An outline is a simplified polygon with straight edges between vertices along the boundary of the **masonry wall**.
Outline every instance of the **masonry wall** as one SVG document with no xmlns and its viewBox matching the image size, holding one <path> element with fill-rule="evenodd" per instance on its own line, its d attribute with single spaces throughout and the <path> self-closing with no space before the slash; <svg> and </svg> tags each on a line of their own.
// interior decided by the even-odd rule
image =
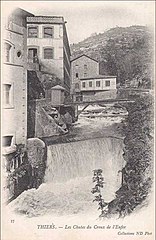
<svg viewBox="0 0 156 240">
<path fill-rule="evenodd" d="M 57 74 L 55 75 L 62 80 L 62 84 L 63 82 L 64 73 L 63 70 L 63 37 L 62 28 L 60 24 L 42 24 L 34 23 L 32 24 L 27 24 L 28 27 L 33 26 L 37 26 L 38 28 L 38 37 L 36 38 L 29 38 L 28 36 L 27 43 L 28 49 L 33 47 L 37 47 L 38 55 L 39 61 L 40 59 L 41 69 L 42 71 L 53 74 Z M 45 27 L 46 26 L 53 27 L 54 31 L 54 35 L 53 38 L 44 38 L 43 35 L 43 27 Z M 44 59 L 44 49 L 45 47 L 49 47 L 54 49 L 54 59 Z"/>
<path fill-rule="evenodd" d="M 80 79 L 86 77 L 94 76 L 99 75 L 99 63 L 85 56 L 83 56 L 77 59 L 72 61 L 71 64 L 71 93 L 73 93 L 75 89 L 75 84 L 78 83 L 80 88 Z M 85 69 L 84 65 L 87 65 L 87 69 Z M 76 73 L 78 73 L 78 77 L 77 78 Z"/>
<path fill-rule="evenodd" d="M 24 18 L 20 15 L 16 15 L 12 14 L 6 23 L 3 36 L 4 36 L 4 47 L 2 76 L 3 92 L 3 133 L 2 131 L 3 136 L 9 136 L 9 135 L 13 136 L 11 144 L 21 144 L 21 143 L 25 144 L 27 136 L 27 82 L 26 59 L 26 53 L 27 49 L 26 44 L 26 22 Z M 5 102 L 6 93 L 5 89 L 6 85 L 11 85 L 9 93 L 9 103 Z M 10 55 L 9 61 L 6 60 L 6 44 L 10 44 L 10 51 L 9 55 Z"/>
<path fill-rule="evenodd" d="M 64 82 L 65 86 L 69 93 L 70 93 L 71 80 L 70 69 L 71 69 L 70 58 L 71 54 L 69 45 L 67 33 L 65 25 L 63 25 L 63 56 L 64 72 Z"/>
</svg>

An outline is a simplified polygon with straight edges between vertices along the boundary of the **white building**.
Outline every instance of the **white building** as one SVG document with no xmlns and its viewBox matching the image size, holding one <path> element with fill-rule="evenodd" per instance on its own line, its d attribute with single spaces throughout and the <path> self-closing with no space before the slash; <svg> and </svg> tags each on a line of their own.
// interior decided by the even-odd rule
<svg viewBox="0 0 156 240">
<path fill-rule="evenodd" d="M 27 36 L 28 56 L 28 60 L 33 63 L 39 61 L 41 66 L 41 70 L 43 73 L 54 74 L 61 80 L 63 88 L 64 86 L 69 93 L 70 91 L 70 54 L 71 56 L 70 49 L 67 34 L 64 18 L 60 16 L 36 16 L 32 17 L 27 17 Z"/>
<path fill-rule="evenodd" d="M 33 15 L 21 9 L 15 9 L 9 17 L 7 22 L 4 27 L 3 38 L 3 56 L 2 79 L 3 101 L 2 105 L 3 111 L 2 110 L 3 115 L 2 126 L 3 146 L 8 146 L 16 144 L 25 144 L 27 137 L 27 38 L 26 17 Z"/>
<path fill-rule="evenodd" d="M 98 75 L 94 77 L 91 77 L 81 78 L 81 89 L 83 100 L 89 100 L 104 99 L 112 98 L 116 96 L 116 76 L 110 76 Z"/>
</svg>

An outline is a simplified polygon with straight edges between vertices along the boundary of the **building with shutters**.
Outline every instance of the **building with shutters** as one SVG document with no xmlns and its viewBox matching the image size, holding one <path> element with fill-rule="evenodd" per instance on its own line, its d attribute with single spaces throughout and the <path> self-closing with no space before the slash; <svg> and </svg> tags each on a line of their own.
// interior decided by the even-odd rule
<svg viewBox="0 0 156 240">
<path fill-rule="evenodd" d="M 2 106 L 2 126 L 3 146 L 10 146 L 16 144 L 25 144 L 27 137 L 27 35 L 26 18 L 33 15 L 30 13 L 18 8 L 12 12 L 12 13 L 8 18 L 3 30 L 3 51 L 2 82 L 2 91 L 3 95 L 2 97 L 3 101 Z"/>
<path fill-rule="evenodd" d="M 66 23 L 63 17 L 55 16 L 35 16 L 27 18 L 27 45 L 28 59 L 29 63 L 39 62 L 40 66 L 40 70 L 43 74 L 53 74 L 61 80 L 61 84 L 66 90 L 66 92 L 70 93 L 70 49 L 67 34 L 66 27 Z"/>
</svg>

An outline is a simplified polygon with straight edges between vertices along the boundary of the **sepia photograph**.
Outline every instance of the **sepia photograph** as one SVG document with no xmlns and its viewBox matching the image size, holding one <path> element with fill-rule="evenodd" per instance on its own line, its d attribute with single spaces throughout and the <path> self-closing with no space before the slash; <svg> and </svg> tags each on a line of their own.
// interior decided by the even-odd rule
<svg viewBox="0 0 156 240">
<path fill-rule="evenodd" d="M 1 130 L 1 240 L 83 240 L 87 238 L 91 240 L 155 240 L 155 151 L 154 147 L 155 139 L 155 121 L 154 117 L 155 83 L 155 1 L 1 1 Z"/>
</svg>

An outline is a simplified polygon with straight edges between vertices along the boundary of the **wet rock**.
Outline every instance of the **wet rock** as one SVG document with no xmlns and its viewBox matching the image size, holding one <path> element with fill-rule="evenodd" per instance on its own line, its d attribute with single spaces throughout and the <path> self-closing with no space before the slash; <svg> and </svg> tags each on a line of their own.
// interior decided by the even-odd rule
<svg viewBox="0 0 156 240">
<path fill-rule="evenodd" d="M 37 138 L 31 138 L 27 140 L 27 148 L 28 160 L 31 165 L 32 169 L 32 174 L 31 187 L 33 187 L 38 188 L 39 186 L 43 181 L 44 176 L 45 172 L 46 164 L 46 157 L 47 159 L 46 152 L 46 147 L 45 143 L 41 140 Z"/>
</svg>

